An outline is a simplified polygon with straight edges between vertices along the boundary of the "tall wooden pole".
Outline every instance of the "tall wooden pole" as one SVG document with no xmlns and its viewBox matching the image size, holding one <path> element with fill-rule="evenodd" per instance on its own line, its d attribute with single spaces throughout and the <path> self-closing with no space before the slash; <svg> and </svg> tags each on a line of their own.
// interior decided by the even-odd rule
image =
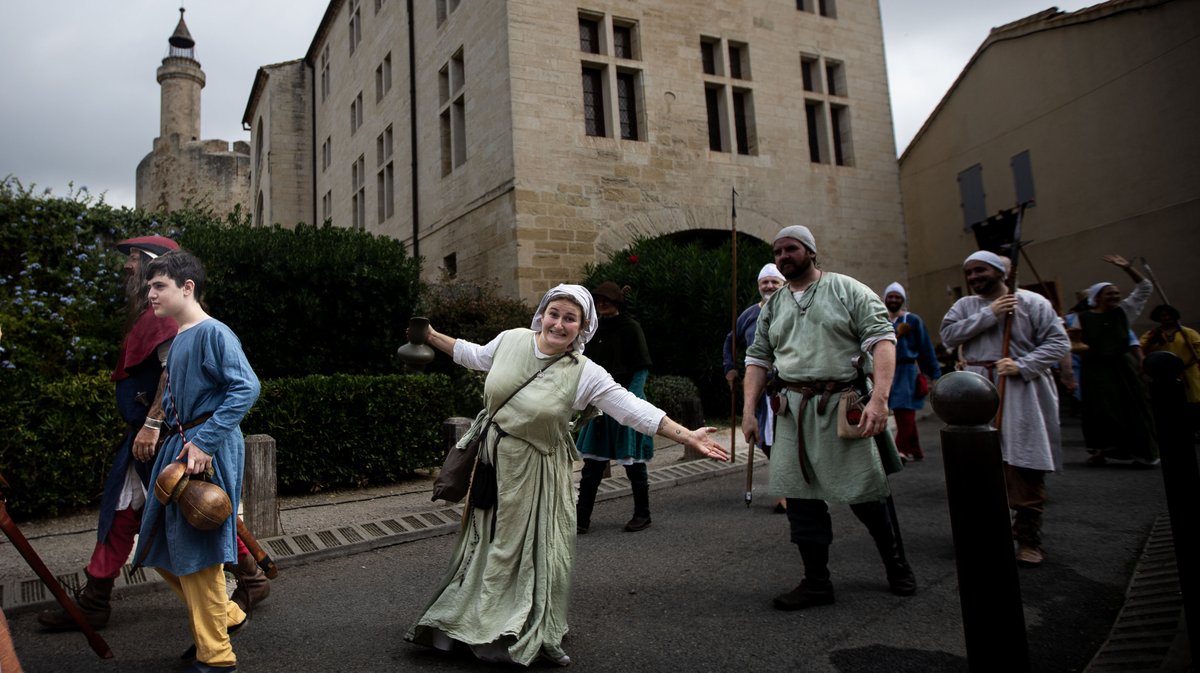
<svg viewBox="0 0 1200 673">
<path fill-rule="evenodd" d="M 731 331 L 731 356 L 736 368 L 737 352 L 737 338 L 736 325 L 738 314 L 737 291 L 737 234 L 736 189 L 731 187 Z M 736 416 L 736 406 L 737 398 L 735 385 L 730 383 L 731 439 L 729 454 L 731 463 L 735 462 L 736 433 L 737 429 Z"/>
</svg>

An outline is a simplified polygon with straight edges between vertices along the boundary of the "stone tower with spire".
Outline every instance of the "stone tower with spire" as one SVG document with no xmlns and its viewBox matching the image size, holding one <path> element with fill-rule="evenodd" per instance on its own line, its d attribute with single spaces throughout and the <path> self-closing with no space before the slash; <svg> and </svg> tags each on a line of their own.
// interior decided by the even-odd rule
<svg viewBox="0 0 1200 673">
<path fill-rule="evenodd" d="M 232 148 L 226 140 L 201 140 L 201 91 L 207 79 L 195 55 L 195 43 L 184 19 L 184 8 L 180 8 L 180 19 L 169 41 L 168 53 L 157 71 L 157 80 L 161 87 L 160 134 L 153 142 L 153 149 L 136 167 L 136 208 L 164 212 L 190 208 L 202 209 L 222 216 L 248 201 L 250 167 L 249 144 L 243 141 L 234 142 Z"/>
</svg>

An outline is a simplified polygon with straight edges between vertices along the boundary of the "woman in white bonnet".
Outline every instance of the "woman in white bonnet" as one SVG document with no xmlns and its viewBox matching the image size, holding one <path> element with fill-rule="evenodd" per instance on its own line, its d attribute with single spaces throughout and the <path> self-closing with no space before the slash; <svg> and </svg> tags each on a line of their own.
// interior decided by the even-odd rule
<svg viewBox="0 0 1200 673">
<path fill-rule="evenodd" d="M 452 356 L 457 364 L 488 372 L 484 388 L 486 406 L 467 436 L 491 427 L 480 450 L 481 459 L 495 466 L 498 497 L 492 509 L 472 509 L 459 536 L 449 570 L 406 638 L 415 643 L 450 651 L 456 642 L 466 644 L 482 660 L 528 665 L 539 657 L 565 667 L 571 660 L 562 649 L 576 532 L 572 469 L 578 455 L 568 427 L 573 415 L 591 406 L 642 433 L 666 436 L 712 459 L 727 460 L 727 451 L 708 437 L 714 428 L 685 429 L 658 409 L 619 386 L 606 371 L 582 355 L 598 324 L 591 293 L 580 285 L 558 285 L 543 296 L 529 328 L 508 329 L 483 347 L 430 329 L 426 343 Z"/>
</svg>

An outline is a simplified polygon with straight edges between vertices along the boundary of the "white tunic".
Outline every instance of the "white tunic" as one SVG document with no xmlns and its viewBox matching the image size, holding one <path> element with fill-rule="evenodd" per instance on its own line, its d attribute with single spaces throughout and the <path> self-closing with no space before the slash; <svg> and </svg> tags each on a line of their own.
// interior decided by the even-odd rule
<svg viewBox="0 0 1200 673">
<path fill-rule="evenodd" d="M 1001 444 L 1004 462 L 1016 466 L 1045 471 L 1061 471 L 1061 436 L 1058 415 L 1058 394 L 1051 370 L 1070 349 L 1069 339 L 1050 302 L 1039 294 L 1019 289 L 1017 307 L 1009 347 L 1009 357 L 1017 363 L 1020 375 L 1006 377 Z M 1001 358 L 1004 324 L 990 309 L 991 301 L 978 296 L 969 296 L 958 299 L 943 319 L 940 330 L 944 345 L 951 348 L 962 345 L 964 358 L 969 362 L 992 362 Z M 993 368 L 970 364 L 967 369 L 989 378 L 994 384 L 999 382 Z"/>
</svg>

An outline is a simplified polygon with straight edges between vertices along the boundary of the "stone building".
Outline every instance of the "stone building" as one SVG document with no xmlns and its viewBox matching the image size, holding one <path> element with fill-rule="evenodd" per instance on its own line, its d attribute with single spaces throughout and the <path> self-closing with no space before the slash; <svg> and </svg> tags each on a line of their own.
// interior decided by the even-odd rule
<svg viewBox="0 0 1200 673">
<path fill-rule="evenodd" d="M 1075 293 L 1098 281 L 1111 281 L 1127 292 L 1132 284 L 1125 274 L 1100 259 L 1108 252 L 1147 259 L 1169 298 L 1193 325 L 1200 319 L 1200 302 L 1193 291 L 1197 278 L 1194 252 L 1200 245 L 1200 169 L 1196 169 L 1200 143 L 1200 3 L 1184 0 L 1115 0 L 1070 13 L 1051 9 L 993 29 L 899 160 L 908 244 L 911 305 L 934 322 L 965 289 L 960 263 L 977 245 L 973 233 L 966 230 L 958 180 L 974 171 L 981 172 L 987 215 L 1014 209 L 1018 199 L 1010 161 L 1027 151 L 1036 203 L 1025 211 L 1021 236 L 1030 243 L 1018 277 L 1022 285 L 1036 284 L 1038 275 L 1063 309 L 1075 304 Z M 1162 300 L 1155 295 L 1135 329 L 1148 328 L 1148 309 Z"/>
<path fill-rule="evenodd" d="M 154 211 L 171 211 L 187 208 L 198 208 L 222 215 L 247 202 L 250 170 L 249 145 L 243 141 L 229 143 L 223 140 L 201 140 L 201 90 L 205 84 L 205 75 L 194 53 L 195 43 L 189 32 L 180 9 L 181 17 L 174 32 L 169 39 L 169 52 L 156 72 L 161 88 L 160 133 L 154 140 L 152 151 L 139 162 L 136 172 L 136 208 Z"/>
<path fill-rule="evenodd" d="M 815 230 L 824 267 L 850 273 L 879 288 L 904 273 L 904 238 L 878 0 L 727 0 L 723 2 L 598 0 L 420 1 L 409 16 L 400 0 L 331 0 L 303 59 L 260 68 L 242 118 L 255 146 L 250 192 L 258 222 L 325 221 L 403 240 L 425 260 L 425 275 L 497 280 L 505 293 L 531 300 L 557 282 L 577 280 L 583 266 L 637 238 L 703 230 L 728 232 L 732 189 L 738 190 L 738 230 L 768 241 L 781 226 L 802 222 Z"/>
</svg>

